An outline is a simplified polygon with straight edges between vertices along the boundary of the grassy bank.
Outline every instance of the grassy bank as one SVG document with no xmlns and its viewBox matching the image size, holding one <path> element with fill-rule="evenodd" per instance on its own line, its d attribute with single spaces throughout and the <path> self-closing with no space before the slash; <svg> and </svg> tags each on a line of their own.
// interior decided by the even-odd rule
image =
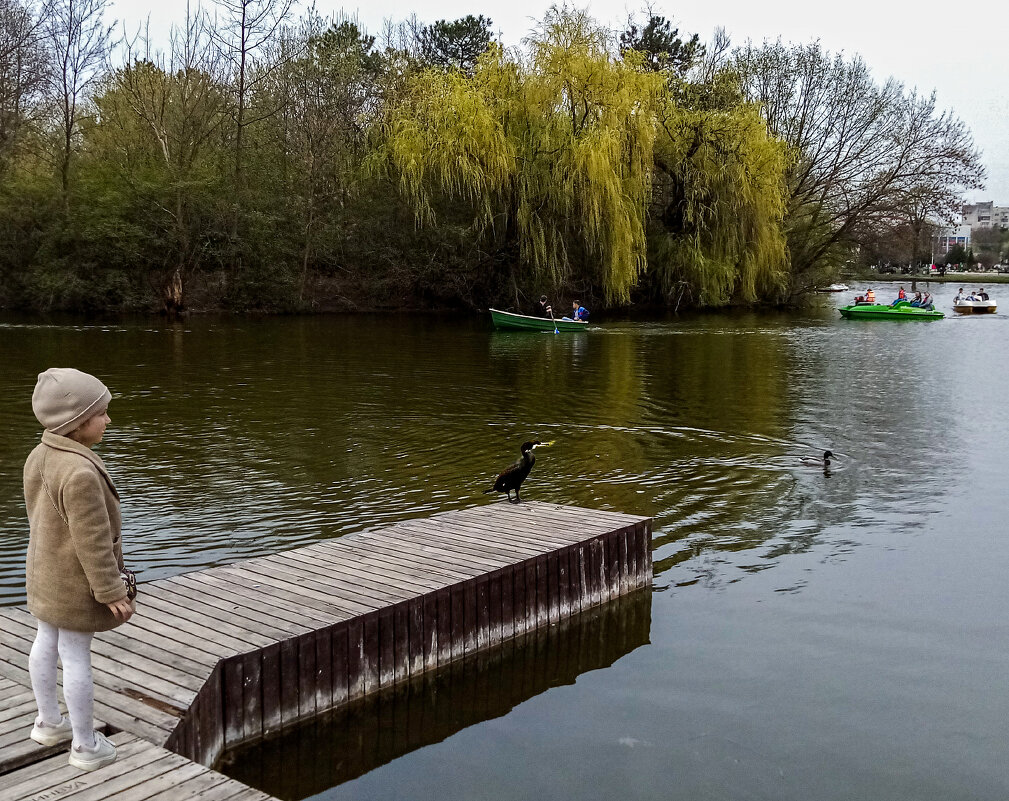
<svg viewBox="0 0 1009 801">
<path fill-rule="evenodd" d="M 886 282 L 909 283 L 913 281 L 919 282 L 944 283 L 963 285 L 968 289 L 967 285 L 976 285 L 980 286 L 1009 283 L 1009 274 L 966 272 L 947 272 L 944 277 L 937 274 L 925 275 L 883 274 L 872 272 L 868 272 L 845 277 L 844 282 L 849 284 L 854 289 L 856 285 Z"/>
</svg>

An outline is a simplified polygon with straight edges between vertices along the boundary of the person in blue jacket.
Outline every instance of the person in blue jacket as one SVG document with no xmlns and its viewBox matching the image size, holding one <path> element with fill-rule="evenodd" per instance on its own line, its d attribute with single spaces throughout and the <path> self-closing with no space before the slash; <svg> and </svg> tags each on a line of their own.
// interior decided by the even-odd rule
<svg viewBox="0 0 1009 801">
<path fill-rule="evenodd" d="M 572 309 L 571 318 L 565 318 L 577 321 L 587 322 L 589 314 L 589 311 L 582 306 L 581 305 L 579 300 L 574 300 L 572 303 Z"/>
</svg>

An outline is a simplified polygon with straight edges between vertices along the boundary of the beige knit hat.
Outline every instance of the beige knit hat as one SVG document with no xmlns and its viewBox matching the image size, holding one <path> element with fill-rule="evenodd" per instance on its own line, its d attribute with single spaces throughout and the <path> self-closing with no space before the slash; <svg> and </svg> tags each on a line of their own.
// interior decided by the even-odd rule
<svg viewBox="0 0 1009 801">
<path fill-rule="evenodd" d="M 106 407 L 111 400 L 111 393 L 100 380 L 91 375 L 72 368 L 51 368 L 39 374 L 32 400 L 32 408 L 39 422 L 48 430 L 61 435 L 71 432 L 88 420 L 90 416 Z"/>
</svg>

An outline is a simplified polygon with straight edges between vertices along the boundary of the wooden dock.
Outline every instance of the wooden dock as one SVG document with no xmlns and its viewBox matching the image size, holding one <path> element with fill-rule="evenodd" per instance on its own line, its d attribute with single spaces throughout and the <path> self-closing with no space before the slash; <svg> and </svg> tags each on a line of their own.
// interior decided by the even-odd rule
<svg viewBox="0 0 1009 801">
<path fill-rule="evenodd" d="M 96 716 L 128 742 L 180 757 L 194 776 L 221 776 L 206 770 L 228 749 L 273 736 L 281 730 L 358 699 L 444 667 L 644 587 L 651 582 L 650 521 L 643 517 L 532 502 L 514 505 L 499 503 L 408 521 L 373 532 L 334 539 L 287 552 L 142 584 L 137 615 L 125 627 L 96 636 L 93 648 Z M 5 789 L 12 780 L 25 789 L 47 762 L 66 764 L 65 758 L 24 743 L 34 714 L 27 673 L 27 656 L 35 634 L 33 618 L 22 608 L 0 608 L 0 690 L 0 771 Z M 39 784 L 37 798 L 53 798 L 77 792 Z M 112 782 L 107 793 L 88 789 L 87 799 L 121 797 Z M 148 798 L 140 786 L 122 797 Z"/>
</svg>

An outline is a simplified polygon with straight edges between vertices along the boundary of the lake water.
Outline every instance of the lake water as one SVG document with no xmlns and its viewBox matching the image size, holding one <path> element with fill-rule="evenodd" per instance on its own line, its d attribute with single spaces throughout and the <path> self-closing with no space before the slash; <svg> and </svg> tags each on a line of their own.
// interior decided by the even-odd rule
<svg viewBox="0 0 1009 801">
<path fill-rule="evenodd" d="M 105 324 L 0 318 L 5 370 L 0 412 L 0 603 L 22 603 L 26 536 L 20 470 L 39 433 L 29 405 L 36 374 L 49 365 L 73 365 L 101 376 L 113 391 L 112 424 L 99 449 L 123 495 L 126 558 L 145 580 L 260 555 L 439 511 L 499 501 L 481 493 L 529 437 L 549 440 L 522 492 L 525 498 L 631 512 L 654 517 L 654 590 L 560 627 L 236 757 L 228 771 L 287 798 L 362 799 L 901 799 L 1003 799 L 1009 796 L 1009 588 L 1009 541 L 1005 537 L 1009 315 L 955 318 L 942 288 L 948 319 L 935 322 L 844 321 L 834 308 L 849 297 L 828 296 L 804 312 L 691 316 L 650 323 L 599 321 L 600 329 L 572 335 L 491 332 L 488 320 L 430 317 L 194 318 L 177 323 L 142 318 Z M 828 472 L 798 464 L 826 449 L 839 455 Z"/>
</svg>

